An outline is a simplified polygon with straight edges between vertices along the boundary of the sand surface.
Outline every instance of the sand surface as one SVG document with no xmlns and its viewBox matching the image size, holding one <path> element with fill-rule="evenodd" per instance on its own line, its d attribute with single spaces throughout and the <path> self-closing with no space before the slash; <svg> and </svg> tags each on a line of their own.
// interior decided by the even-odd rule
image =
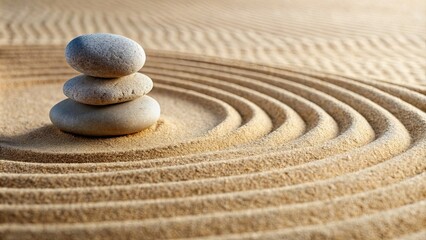
<svg viewBox="0 0 426 240">
<path fill-rule="evenodd" d="M 425 58 L 426 22 L 424 1 L 174 1 L 103 1 L 103 5 L 91 1 L 0 1 L 0 73 L 0 239 L 313 239 L 426 239 L 426 89 Z M 142 71 L 154 80 L 154 89 L 150 95 L 159 101 L 163 114 L 156 125 L 140 133 L 115 138 L 87 138 L 64 133 L 53 127 L 48 118 L 49 109 L 64 97 L 61 90 L 63 83 L 77 73 L 64 62 L 64 47 L 69 40 L 79 34 L 100 31 L 122 34 L 139 41 L 147 50 L 147 62 Z"/>
</svg>

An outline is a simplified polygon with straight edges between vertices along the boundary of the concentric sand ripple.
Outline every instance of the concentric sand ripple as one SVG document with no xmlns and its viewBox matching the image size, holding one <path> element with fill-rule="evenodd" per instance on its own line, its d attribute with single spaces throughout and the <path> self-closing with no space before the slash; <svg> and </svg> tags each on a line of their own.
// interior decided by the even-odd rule
<svg viewBox="0 0 426 240">
<path fill-rule="evenodd" d="M 83 238 L 122 239 L 194 238 L 213 239 L 269 239 L 352 238 L 360 239 L 393 238 L 422 239 L 426 231 L 426 98 L 421 88 L 379 82 L 369 82 L 299 69 L 276 68 L 236 61 L 156 51 L 148 52 L 148 63 L 142 70 L 156 82 L 153 95 L 162 105 L 162 117 L 156 126 L 137 134 L 112 138 L 86 138 L 63 133 L 52 126 L 48 118 L 48 111 L 53 104 L 63 98 L 61 88 L 64 81 L 75 74 L 65 63 L 62 56 L 63 46 L 9 47 L 0 48 L 1 135 L 0 145 L 0 235 L 8 239 L 79 239 Z"/>
</svg>

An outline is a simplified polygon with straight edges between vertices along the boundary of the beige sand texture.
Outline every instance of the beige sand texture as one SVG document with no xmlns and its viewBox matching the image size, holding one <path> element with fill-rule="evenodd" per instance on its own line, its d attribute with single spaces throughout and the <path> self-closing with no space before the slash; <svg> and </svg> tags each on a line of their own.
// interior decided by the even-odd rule
<svg viewBox="0 0 426 240">
<path fill-rule="evenodd" d="M 0 1 L 0 168 L 0 239 L 426 239 L 426 99 L 425 50 L 426 30 L 425 1 L 381 1 L 269 1 L 65 1 Z M 140 133 L 115 138 L 87 138 L 61 132 L 50 123 L 48 113 L 52 106 L 65 97 L 61 92 L 63 83 L 77 73 L 65 63 L 64 44 L 77 35 L 90 32 L 109 32 L 121 34 L 139 41 L 147 50 L 147 64 L 141 71 L 154 79 L 154 89 L 150 95 L 159 101 L 163 114 L 156 125 Z"/>
</svg>

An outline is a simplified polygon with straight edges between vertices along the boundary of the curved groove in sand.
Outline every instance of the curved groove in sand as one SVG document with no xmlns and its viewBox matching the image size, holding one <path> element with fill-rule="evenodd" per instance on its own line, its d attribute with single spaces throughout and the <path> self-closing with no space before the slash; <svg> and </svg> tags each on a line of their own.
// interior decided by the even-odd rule
<svg viewBox="0 0 426 240">
<path fill-rule="evenodd" d="M 362 228 L 371 235 L 360 234 L 357 238 L 376 236 L 399 237 L 421 235 L 424 231 L 424 202 L 426 198 L 426 133 L 425 94 L 418 90 L 378 81 L 372 82 L 309 71 L 271 67 L 243 62 L 166 52 L 148 51 L 150 62 L 141 70 L 154 80 L 156 90 L 151 93 L 161 104 L 164 113 L 158 125 L 144 132 L 123 137 L 92 139 L 62 133 L 51 126 L 46 113 L 53 104 L 63 98 L 60 90 L 63 82 L 74 74 L 64 63 L 60 46 L 16 47 L 1 48 L 0 62 L 8 63 L 0 68 L 0 98 L 16 101 L 16 106 L 4 106 L 0 119 L 4 123 L 0 137 L 0 233 L 11 237 L 60 238 L 66 236 L 102 236 L 119 239 L 143 234 L 147 238 L 183 238 L 276 239 L 306 236 L 314 237 L 337 226 L 344 236 L 356 236 Z M 383 232 L 384 225 L 400 230 Z M 58 145 L 52 145 L 52 137 L 57 140 Z M 21 111 L 11 111 L 18 106 Z"/>
</svg>

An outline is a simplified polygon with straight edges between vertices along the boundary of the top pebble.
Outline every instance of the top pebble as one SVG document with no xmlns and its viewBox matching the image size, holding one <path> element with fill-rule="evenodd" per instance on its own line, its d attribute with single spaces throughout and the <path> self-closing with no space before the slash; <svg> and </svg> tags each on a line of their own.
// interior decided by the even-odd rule
<svg viewBox="0 0 426 240">
<path fill-rule="evenodd" d="M 122 77 L 136 72 L 142 68 L 146 59 L 145 53 L 142 47 L 136 42 L 128 38 L 119 35 L 104 33 L 92 34 L 82 35 L 69 42 L 65 51 L 66 60 L 71 67 L 80 72 L 93 77 L 110 78 Z"/>
</svg>

